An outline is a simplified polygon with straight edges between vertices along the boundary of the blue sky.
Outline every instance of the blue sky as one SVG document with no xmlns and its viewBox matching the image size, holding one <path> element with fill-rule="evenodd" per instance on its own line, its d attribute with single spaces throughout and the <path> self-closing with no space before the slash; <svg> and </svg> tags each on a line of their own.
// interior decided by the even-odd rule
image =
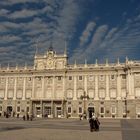
<svg viewBox="0 0 140 140">
<path fill-rule="evenodd" d="M 106 58 L 108 58 L 109 62 L 115 62 L 119 56 L 121 62 L 124 62 L 126 56 L 132 60 L 140 60 L 140 0 L 1 0 L 0 3 L 0 61 L 2 65 L 11 64 L 9 65 L 14 65 L 18 62 L 21 66 L 26 62 L 32 66 L 36 47 L 38 45 L 38 53 L 41 54 L 45 53 L 49 47 L 51 42 L 52 42 L 54 50 L 58 53 L 63 53 L 66 43 L 69 59 L 69 63 L 74 63 L 75 59 L 79 63 L 84 63 L 84 60 L 87 59 L 88 63 L 94 63 L 96 58 L 100 63 L 104 63 Z"/>
</svg>

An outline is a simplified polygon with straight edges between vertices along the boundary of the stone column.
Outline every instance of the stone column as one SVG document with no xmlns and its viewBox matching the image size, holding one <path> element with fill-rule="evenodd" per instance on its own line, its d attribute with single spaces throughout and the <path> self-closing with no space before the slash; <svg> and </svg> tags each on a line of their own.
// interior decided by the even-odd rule
<svg viewBox="0 0 140 140">
<path fill-rule="evenodd" d="M 98 75 L 95 75 L 95 100 L 99 100 L 98 91 Z"/>
<path fill-rule="evenodd" d="M 128 96 L 127 94 L 128 99 L 134 99 L 134 96 L 132 94 L 132 86 L 134 83 L 132 82 L 134 82 L 132 78 L 132 75 L 130 71 L 128 71 L 127 80 L 127 87 L 128 85 L 127 90 L 127 92 Z"/>
<path fill-rule="evenodd" d="M 17 86 L 17 77 L 15 77 L 14 82 L 14 93 L 13 100 L 16 100 Z"/>
<path fill-rule="evenodd" d="M 35 96 L 35 94 L 34 96 L 35 92 L 35 77 L 32 77 L 32 97 L 34 100 Z"/>
<path fill-rule="evenodd" d="M 117 76 L 117 100 L 121 100 L 121 77 L 119 73 Z"/>
<path fill-rule="evenodd" d="M 24 77 L 23 80 L 23 93 L 22 100 L 25 100 L 26 96 L 25 93 L 26 95 L 26 77 Z"/>
<path fill-rule="evenodd" d="M 134 73 L 131 73 L 131 85 L 130 83 L 131 87 L 131 91 L 132 99 L 136 98 L 135 97 L 135 93 L 134 82 Z"/>
<path fill-rule="evenodd" d="M 55 76 L 51 77 L 53 78 L 52 87 L 52 99 L 55 99 Z"/>
<path fill-rule="evenodd" d="M 6 81 L 5 92 L 4 100 L 7 100 L 8 90 L 8 77 L 6 77 Z"/>
<path fill-rule="evenodd" d="M 105 100 L 110 100 L 109 91 L 109 75 L 106 75 L 106 95 Z"/>
<path fill-rule="evenodd" d="M 44 89 L 45 80 L 43 75 L 42 80 L 42 93 L 41 98 L 44 98 L 44 91 L 45 87 Z"/>
<path fill-rule="evenodd" d="M 66 97 L 66 76 L 63 76 L 63 99 L 67 98 Z"/>
<path fill-rule="evenodd" d="M 84 78 L 84 90 L 87 96 L 88 92 L 87 94 L 88 91 L 87 90 L 87 75 L 85 75 Z"/>
<path fill-rule="evenodd" d="M 74 76 L 74 93 L 73 100 L 77 100 L 77 93 L 76 95 L 77 91 L 77 76 Z"/>
</svg>

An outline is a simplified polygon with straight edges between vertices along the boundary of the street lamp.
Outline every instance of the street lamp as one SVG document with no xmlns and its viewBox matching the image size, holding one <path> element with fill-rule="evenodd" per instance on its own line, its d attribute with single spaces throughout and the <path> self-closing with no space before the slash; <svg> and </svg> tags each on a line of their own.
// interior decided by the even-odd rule
<svg viewBox="0 0 140 140">
<path fill-rule="evenodd" d="M 82 94 L 80 98 L 83 100 L 84 106 L 84 113 L 83 114 L 85 119 L 86 117 L 86 99 L 90 99 L 89 98 L 88 94 L 87 96 L 85 90 L 83 96 Z"/>
</svg>

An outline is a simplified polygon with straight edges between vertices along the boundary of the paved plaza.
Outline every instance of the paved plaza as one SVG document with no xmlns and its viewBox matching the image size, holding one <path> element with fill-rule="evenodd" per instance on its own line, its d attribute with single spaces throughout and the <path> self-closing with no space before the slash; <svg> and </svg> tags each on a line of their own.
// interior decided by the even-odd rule
<svg viewBox="0 0 140 140">
<path fill-rule="evenodd" d="M 121 119 L 100 119 L 101 124 L 99 132 L 90 132 L 89 129 L 89 124 L 87 120 L 69 119 L 36 119 L 32 121 L 23 121 L 20 117 L 19 119 L 15 118 L 7 118 L 9 119 L 4 118 L 0 118 L 0 140 L 89 140 L 93 139 L 100 140 L 139 140 L 140 138 L 140 120 L 134 120 L 126 119 L 119 120 Z"/>
</svg>

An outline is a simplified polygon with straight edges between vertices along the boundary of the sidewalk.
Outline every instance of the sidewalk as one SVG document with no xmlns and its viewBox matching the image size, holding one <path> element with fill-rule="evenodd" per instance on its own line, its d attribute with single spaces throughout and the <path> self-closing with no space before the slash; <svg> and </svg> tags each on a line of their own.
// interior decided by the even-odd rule
<svg viewBox="0 0 140 140">
<path fill-rule="evenodd" d="M 0 140 L 89 140 L 93 139 L 100 140 L 122 140 L 121 131 L 104 131 L 102 130 L 98 132 L 91 132 L 87 130 L 82 131 L 78 130 L 71 130 L 53 129 L 45 129 L 35 128 L 32 128 L 28 129 L 24 129 L 8 131 L 4 132 L 0 132 Z"/>
</svg>

